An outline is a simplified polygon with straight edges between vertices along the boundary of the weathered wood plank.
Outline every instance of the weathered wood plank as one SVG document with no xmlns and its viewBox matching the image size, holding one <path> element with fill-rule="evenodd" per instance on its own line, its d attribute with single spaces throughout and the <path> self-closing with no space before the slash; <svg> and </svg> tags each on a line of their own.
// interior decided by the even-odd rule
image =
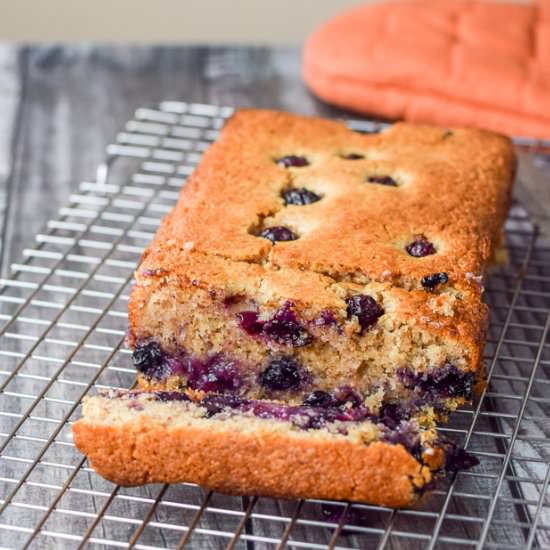
<svg viewBox="0 0 550 550">
<path fill-rule="evenodd" d="M 14 45 L 2 44 L 0 48 L 0 275 L 4 273 L 2 269 L 3 265 L 2 257 L 5 249 L 6 237 L 4 225 L 5 219 L 5 212 L 13 182 L 11 177 L 13 150 L 15 143 L 15 137 L 18 133 L 17 123 L 21 96 L 21 75 L 18 62 L 18 50 Z"/>
</svg>

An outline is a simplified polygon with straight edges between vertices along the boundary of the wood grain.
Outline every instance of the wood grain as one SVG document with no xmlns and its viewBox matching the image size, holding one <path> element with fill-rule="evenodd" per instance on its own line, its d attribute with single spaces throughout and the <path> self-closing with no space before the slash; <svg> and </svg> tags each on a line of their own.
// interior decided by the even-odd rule
<svg viewBox="0 0 550 550">
<path fill-rule="evenodd" d="M 17 134 L 18 124 L 16 123 L 22 98 L 21 93 L 21 81 L 18 63 L 18 50 L 13 46 L 5 45 L 0 47 L 0 111 L 2 115 L 0 119 L 0 276 L 3 272 L 3 257 L 6 241 L 5 215 L 9 202 L 13 181 L 11 177 L 13 155 Z"/>
</svg>

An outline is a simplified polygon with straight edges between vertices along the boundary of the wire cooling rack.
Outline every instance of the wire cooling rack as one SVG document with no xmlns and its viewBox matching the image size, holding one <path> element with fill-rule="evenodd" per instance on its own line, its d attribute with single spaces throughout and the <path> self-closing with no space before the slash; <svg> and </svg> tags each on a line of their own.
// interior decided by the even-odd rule
<svg viewBox="0 0 550 550">
<path fill-rule="evenodd" d="M 490 384 L 474 407 L 457 412 L 442 430 L 479 457 L 480 466 L 456 476 L 413 509 L 396 511 L 376 506 L 308 500 L 294 502 L 252 497 L 229 497 L 188 484 L 158 485 L 136 488 L 116 487 L 97 476 L 73 445 L 69 425 L 77 418 L 80 399 L 87 393 L 112 386 L 130 387 L 135 378 L 128 351 L 124 347 L 127 302 L 133 270 L 163 217 L 175 202 L 183 180 L 188 176 L 232 110 L 206 105 L 166 102 L 154 109 L 140 109 L 107 151 L 107 162 L 98 169 L 96 180 L 83 183 L 60 214 L 37 238 L 36 248 L 24 250 L 23 261 L 12 266 L 13 276 L 0 282 L 0 548 L 194 548 L 198 549 L 339 548 L 496 548 L 501 549 L 550 548 L 550 414 L 550 349 L 548 336 L 550 307 L 550 249 L 537 241 L 535 231 L 521 207 L 513 206 L 506 228 L 510 263 L 492 276 L 487 293 L 492 319 L 486 354 Z M 353 121 L 352 128 L 374 131 L 377 123 Z"/>
</svg>

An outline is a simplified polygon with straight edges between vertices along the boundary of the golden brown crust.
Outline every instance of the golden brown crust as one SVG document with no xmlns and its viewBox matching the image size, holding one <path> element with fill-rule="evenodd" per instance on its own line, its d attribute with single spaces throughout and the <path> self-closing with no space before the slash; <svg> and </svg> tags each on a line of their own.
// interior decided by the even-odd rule
<svg viewBox="0 0 550 550">
<path fill-rule="evenodd" d="M 515 161 L 511 142 L 506 138 L 481 130 L 455 129 L 449 138 L 441 128 L 400 123 L 378 135 L 361 135 L 338 122 L 268 111 L 238 111 L 226 125 L 219 140 L 211 146 L 184 188 L 173 214 L 163 223 L 152 246 L 171 243 L 195 252 L 258 263 L 272 267 L 291 267 L 339 276 L 349 273 L 360 273 L 371 279 L 397 281 L 402 277 L 418 281 L 428 273 L 447 272 L 453 284 L 469 287 L 468 274 L 482 274 L 491 255 L 494 242 L 507 213 Z M 299 240 L 274 244 L 248 232 L 267 216 L 274 225 L 288 225 L 300 234 Z M 295 186 L 305 186 L 324 195 L 322 200 L 304 207 L 282 205 L 281 190 L 289 186 L 291 180 Z M 424 234 L 436 244 L 439 253 L 419 259 L 406 254 L 403 248 L 414 234 Z M 311 160 L 311 166 L 288 170 L 275 164 L 274 159 L 287 154 L 305 155 Z M 368 184 L 365 179 L 372 173 L 393 175 L 404 183 L 398 187 Z M 350 161 L 340 156 L 351 152 L 365 154 L 365 159 Z"/>
<path fill-rule="evenodd" d="M 207 430 L 191 426 L 167 427 L 143 416 L 139 421 L 123 424 L 95 424 L 82 419 L 73 424 L 74 441 L 81 452 L 87 455 L 93 468 L 101 475 L 112 482 L 130 486 L 158 482 L 191 482 L 218 491 L 233 494 L 250 494 L 287 498 L 320 498 L 361 501 L 394 507 L 402 507 L 412 504 L 419 495 L 419 491 L 432 477 L 429 467 L 423 466 L 405 450 L 403 446 L 376 442 L 367 446 L 342 439 L 318 438 L 303 438 L 269 431 L 251 432 L 212 428 Z"/>
</svg>

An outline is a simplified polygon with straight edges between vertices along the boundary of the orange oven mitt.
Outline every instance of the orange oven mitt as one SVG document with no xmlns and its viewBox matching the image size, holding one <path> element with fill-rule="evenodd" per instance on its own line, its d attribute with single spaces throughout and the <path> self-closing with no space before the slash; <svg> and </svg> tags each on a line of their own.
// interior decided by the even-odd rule
<svg viewBox="0 0 550 550">
<path fill-rule="evenodd" d="M 509 134 L 550 138 L 550 0 L 540 0 L 536 3 L 510 3 L 487 0 L 406 0 L 358 7 L 337 16 L 323 25 L 310 36 L 305 45 L 303 72 L 306 83 L 316 95 L 329 103 L 352 110 L 381 116 L 442 125 L 483 127 Z"/>
</svg>

